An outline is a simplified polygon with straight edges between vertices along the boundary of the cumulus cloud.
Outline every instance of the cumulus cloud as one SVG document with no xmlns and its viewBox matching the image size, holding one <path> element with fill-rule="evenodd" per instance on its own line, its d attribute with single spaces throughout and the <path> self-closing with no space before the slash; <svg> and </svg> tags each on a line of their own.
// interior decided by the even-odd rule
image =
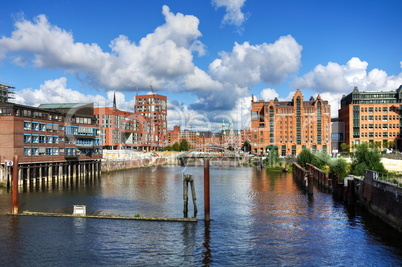
<svg viewBox="0 0 402 267">
<path fill-rule="evenodd" d="M 194 72 L 185 76 L 182 82 L 185 87 L 190 90 L 194 90 L 194 94 L 198 97 L 197 101 L 189 106 L 191 109 L 208 112 L 213 109 L 220 112 L 232 110 L 237 100 L 243 97 L 249 96 L 251 88 L 258 83 L 276 84 L 282 81 L 291 74 L 297 71 L 300 67 L 301 53 L 302 48 L 291 35 L 280 37 L 277 41 L 271 44 L 264 43 L 260 45 L 250 45 L 249 43 L 239 44 L 235 43 L 231 52 L 220 52 L 220 57 L 212 62 L 209 66 L 208 71 L 205 72 L 195 67 Z"/>
<path fill-rule="evenodd" d="M 15 22 L 15 28 L 10 37 L 0 37 L 0 59 L 9 59 L 16 64 L 39 68 L 60 69 L 74 74 L 83 84 L 107 90 L 107 96 L 93 95 L 86 95 L 67 87 L 67 80 L 63 78 L 47 81 L 37 89 L 24 89 L 17 93 L 17 102 L 35 106 L 43 103 L 70 102 L 93 102 L 97 105 L 112 106 L 112 93 L 115 89 L 119 109 L 131 111 L 133 106 L 131 102 L 124 99 L 124 95 L 118 91 L 148 88 L 151 83 L 155 90 L 171 90 L 176 92 L 189 91 L 197 97 L 195 103 L 180 107 L 195 116 L 200 123 L 204 120 L 199 118 L 206 116 L 211 119 L 211 124 L 215 126 L 219 118 L 236 114 L 234 121 L 238 121 L 244 112 L 239 107 L 246 107 L 244 100 L 250 97 L 250 89 L 258 83 L 277 84 L 299 70 L 302 48 L 291 35 L 282 36 L 276 42 L 253 45 L 247 42 L 241 44 L 235 43 L 231 52 L 222 51 L 217 59 L 212 61 L 207 70 L 202 70 L 193 64 L 193 55 L 197 54 L 201 56 L 205 54 L 205 46 L 199 39 L 202 35 L 198 28 L 199 20 L 195 16 L 172 13 L 168 6 L 163 6 L 162 13 L 166 22 L 137 42 L 132 41 L 123 34 L 110 41 L 110 51 L 105 51 L 96 43 L 89 44 L 75 41 L 73 33 L 51 24 L 45 15 L 39 15 L 32 21 L 21 19 Z M 222 1 L 214 0 L 216 7 L 227 7 L 228 15 L 233 18 L 237 7 L 238 12 L 246 1 Z M 268 98 L 269 91 L 265 90 L 261 95 Z"/>
<path fill-rule="evenodd" d="M 44 81 L 44 84 L 40 85 L 39 89 L 26 88 L 16 92 L 15 98 L 15 102 L 21 104 L 32 106 L 39 106 L 40 104 L 61 103 L 94 103 L 94 106 L 107 107 L 111 107 L 113 104 L 113 97 L 116 96 L 116 103 L 118 108 L 124 110 L 133 111 L 134 104 L 134 100 L 126 101 L 124 93 L 111 91 L 106 92 L 107 97 L 99 95 L 92 95 L 80 93 L 80 92 L 67 87 L 67 80 L 64 76 L 57 79 Z"/>
<path fill-rule="evenodd" d="M 275 89 L 268 88 L 264 88 L 266 89 L 263 89 L 260 93 L 262 100 L 267 101 L 273 100 L 277 97 L 279 97 L 279 95 L 276 91 Z"/>
<path fill-rule="evenodd" d="M 338 117 L 338 110 L 340 107 L 340 101 L 343 95 L 349 94 L 356 85 L 360 90 L 369 91 L 385 91 L 396 90 L 402 83 L 402 73 L 396 76 L 390 76 L 384 71 L 376 68 L 370 71 L 367 70 L 369 64 L 365 61 L 363 61 L 356 57 L 352 57 L 344 66 L 337 63 L 329 62 L 326 66 L 320 65 L 316 66 L 312 71 L 294 81 L 291 87 L 302 89 L 309 89 L 317 93 L 319 93 L 324 100 L 328 100 L 331 106 L 331 117 Z"/>
<path fill-rule="evenodd" d="M 130 41 L 126 36 L 122 35 L 111 41 L 110 46 L 111 52 L 105 52 L 96 44 L 86 44 L 74 41 L 73 34 L 51 24 L 44 15 L 40 15 L 32 21 L 21 19 L 15 23 L 15 30 L 10 37 L 1 37 L 0 42 L 0 59 L 4 59 L 8 53 L 14 56 L 14 62 L 20 65 L 29 62 L 38 68 L 59 68 L 84 77 L 93 85 L 108 89 L 128 90 L 137 87 L 148 87 L 151 83 L 156 88 L 160 88 L 183 75 L 194 72 L 193 53 L 204 54 L 205 50 L 203 43 L 198 40 L 202 33 L 198 30 L 199 20 L 194 16 L 179 13 L 173 14 L 167 6 L 163 6 L 162 13 L 165 18 L 165 23 L 156 28 L 154 32 L 141 39 L 138 44 Z"/>
<path fill-rule="evenodd" d="M 396 76 L 389 76 L 385 71 L 377 69 L 376 68 L 370 71 L 367 71 L 368 64 L 366 61 L 362 61 L 358 58 L 352 57 L 344 66 L 337 63 L 329 62 L 326 66 L 320 65 L 316 66 L 313 71 L 310 72 L 295 81 L 292 86 L 295 88 L 304 89 L 310 89 L 318 93 L 327 92 L 345 94 L 350 92 L 354 86 L 358 86 L 360 89 L 368 91 L 388 91 L 397 89 L 402 83 L 402 73 Z"/>
<path fill-rule="evenodd" d="M 245 14 L 241 11 L 241 9 L 246 1 L 247 0 L 212 0 L 212 5 L 216 7 L 217 8 L 224 7 L 226 12 L 221 23 L 231 25 L 240 26 L 245 22 L 246 18 Z"/>
<path fill-rule="evenodd" d="M 220 58 L 213 61 L 209 67 L 209 73 L 215 80 L 224 81 L 235 84 L 241 87 L 253 85 L 258 82 L 273 83 L 278 83 L 284 79 L 290 74 L 298 71 L 300 65 L 302 46 L 301 47 L 291 35 L 280 37 L 275 43 L 271 44 L 264 43 L 260 45 L 251 45 L 247 42 L 241 44 L 235 43 L 232 52 L 220 52 Z"/>
</svg>

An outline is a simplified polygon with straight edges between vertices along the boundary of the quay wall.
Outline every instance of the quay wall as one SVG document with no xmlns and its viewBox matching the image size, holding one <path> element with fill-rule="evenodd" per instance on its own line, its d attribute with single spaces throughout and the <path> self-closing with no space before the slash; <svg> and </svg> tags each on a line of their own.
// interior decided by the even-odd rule
<svg viewBox="0 0 402 267">
<path fill-rule="evenodd" d="M 179 163 L 178 158 L 174 157 L 146 157 L 134 159 L 103 159 L 101 163 L 101 168 L 102 172 L 107 172 L 114 171 L 144 167 L 156 166 L 169 165 L 178 165 Z"/>
<path fill-rule="evenodd" d="M 366 170 L 364 177 L 346 176 L 343 183 L 337 183 L 338 190 L 334 191 L 335 195 L 349 205 L 357 205 L 365 209 L 402 233 L 402 188 L 394 184 L 384 181 L 378 179 L 378 174 L 374 171 Z"/>
</svg>

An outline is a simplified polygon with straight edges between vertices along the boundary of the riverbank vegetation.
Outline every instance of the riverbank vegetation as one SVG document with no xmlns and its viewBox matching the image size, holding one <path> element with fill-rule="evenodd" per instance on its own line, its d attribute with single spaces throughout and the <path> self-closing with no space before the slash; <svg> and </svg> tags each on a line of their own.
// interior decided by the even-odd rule
<svg viewBox="0 0 402 267">
<path fill-rule="evenodd" d="M 318 153 L 313 153 L 309 150 L 305 149 L 298 155 L 297 159 L 297 163 L 305 169 L 307 163 L 311 164 L 326 172 L 330 174 L 339 174 L 340 181 L 343 181 L 344 177 L 349 174 L 357 176 L 364 176 L 365 170 L 372 170 L 386 175 L 387 171 L 381 162 L 381 154 L 379 150 L 374 148 L 370 148 L 367 143 L 363 143 L 360 145 L 356 146 L 355 152 L 352 152 L 350 155 L 352 159 L 352 163 L 347 163 L 345 159 L 341 158 L 332 158 L 327 154 L 322 152 Z"/>
</svg>

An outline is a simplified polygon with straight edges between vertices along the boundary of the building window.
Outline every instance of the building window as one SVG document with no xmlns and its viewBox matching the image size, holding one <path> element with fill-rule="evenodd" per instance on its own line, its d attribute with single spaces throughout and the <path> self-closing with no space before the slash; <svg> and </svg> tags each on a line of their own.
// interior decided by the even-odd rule
<svg viewBox="0 0 402 267">
<path fill-rule="evenodd" d="M 31 154 L 31 148 L 27 147 L 29 148 L 24 148 L 24 156 L 30 156 Z"/>
<path fill-rule="evenodd" d="M 24 130 L 31 130 L 31 122 L 24 122 Z"/>
<path fill-rule="evenodd" d="M 25 134 L 24 135 L 24 143 L 31 143 L 31 135 Z"/>
</svg>

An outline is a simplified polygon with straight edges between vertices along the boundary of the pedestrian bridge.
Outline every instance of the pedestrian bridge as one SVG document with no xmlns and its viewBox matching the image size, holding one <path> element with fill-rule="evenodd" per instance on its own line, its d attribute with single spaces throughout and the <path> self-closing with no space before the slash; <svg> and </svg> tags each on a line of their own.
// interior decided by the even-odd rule
<svg viewBox="0 0 402 267">
<path fill-rule="evenodd" d="M 186 165 L 190 162 L 194 162 L 203 161 L 203 159 L 209 159 L 213 162 L 222 165 L 228 165 L 229 162 L 237 162 L 246 163 L 252 157 L 249 154 L 241 152 L 232 151 L 220 146 L 205 146 L 181 153 L 176 156 L 180 162 L 182 166 Z M 212 150 L 210 151 L 204 151 L 206 150 Z"/>
</svg>

